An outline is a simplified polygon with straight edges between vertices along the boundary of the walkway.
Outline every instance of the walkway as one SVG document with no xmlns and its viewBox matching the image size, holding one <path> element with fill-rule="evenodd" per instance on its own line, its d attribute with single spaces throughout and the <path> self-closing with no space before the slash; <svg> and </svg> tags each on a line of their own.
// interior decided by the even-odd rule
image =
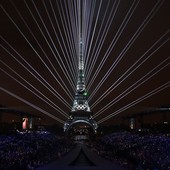
<svg viewBox="0 0 170 170">
<path fill-rule="evenodd" d="M 100 157 L 96 154 L 90 151 L 86 146 L 82 144 L 78 144 L 76 148 L 71 152 L 64 157 L 43 167 L 38 168 L 37 170 L 105 170 L 103 169 L 112 170 L 125 170 L 125 169 L 119 166 L 114 164 L 111 162 L 104 159 Z"/>
</svg>

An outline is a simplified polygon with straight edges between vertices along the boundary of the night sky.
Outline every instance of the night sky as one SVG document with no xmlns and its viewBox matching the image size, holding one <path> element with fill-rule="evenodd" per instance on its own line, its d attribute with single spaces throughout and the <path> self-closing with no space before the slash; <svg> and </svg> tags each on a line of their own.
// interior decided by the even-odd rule
<svg viewBox="0 0 170 170">
<path fill-rule="evenodd" d="M 124 116 L 135 113 L 139 113 L 148 109 L 160 107 L 163 105 L 169 105 L 170 101 L 170 13 L 170 0 L 157 0 L 143 1 L 133 0 L 129 1 L 125 0 L 95 0 L 82 0 L 83 6 L 82 18 L 84 50 L 86 85 L 88 92 L 88 97 L 89 105 L 93 113 L 102 113 L 94 119 L 100 121 L 105 117 L 114 113 L 118 113 L 102 123 L 112 123 L 116 120 Z M 0 106 L 16 109 L 36 115 L 44 115 L 48 114 L 47 121 L 49 116 L 54 118 L 58 118 L 64 121 L 68 118 L 60 113 L 63 112 L 67 114 L 71 111 L 76 87 L 78 60 L 78 56 L 77 52 L 78 46 L 78 24 L 79 19 L 78 0 L 2 0 L 1 11 L 1 43 L 0 66 Z M 110 107 L 103 110 L 100 110 L 110 103 Z M 98 100 L 105 94 L 107 95 L 100 101 Z M 144 100 L 139 102 L 139 98 Z M 133 102 L 133 105 L 128 105 Z M 57 121 L 56 123 L 62 124 Z M 122 108 L 126 109 L 120 110 Z"/>
</svg>

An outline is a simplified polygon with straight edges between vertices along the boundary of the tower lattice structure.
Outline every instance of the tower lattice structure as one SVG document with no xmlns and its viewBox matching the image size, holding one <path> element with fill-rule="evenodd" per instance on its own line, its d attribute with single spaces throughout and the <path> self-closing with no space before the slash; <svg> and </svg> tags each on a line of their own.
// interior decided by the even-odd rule
<svg viewBox="0 0 170 170">
<path fill-rule="evenodd" d="M 78 67 L 78 78 L 75 97 L 73 104 L 72 110 L 70 111 L 74 112 L 83 111 L 90 112 L 90 108 L 87 100 L 87 93 L 85 83 L 84 71 L 84 67 L 83 52 L 82 54 L 83 48 L 83 43 L 81 38 L 79 43 L 80 53 Z"/>
<path fill-rule="evenodd" d="M 64 127 L 64 131 L 68 131 L 69 129 L 73 124 L 81 122 L 81 123 L 85 123 L 91 126 L 96 133 L 96 131 L 98 126 L 95 120 L 93 120 L 92 115 L 93 114 L 90 109 L 87 99 L 87 92 L 85 82 L 84 67 L 83 50 L 83 43 L 81 38 L 80 37 L 79 47 L 80 51 L 78 67 L 78 78 L 77 82 L 75 98 L 74 97 L 73 105 L 71 110 L 69 119 L 65 122 Z"/>
<path fill-rule="evenodd" d="M 81 1 L 78 3 L 80 4 L 79 9 L 79 38 L 78 59 L 78 76 L 76 90 L 75 97 L 73 103 L 72 110 L 71 108 L 70 116 L 64 125 L 64 131 L 68 131 L 68 130 L 73 124 L 81 122 L 84 123 L 88 124 L 92 127 L 94 131 L 96 131 L 98 126 L 95 120 L 93 120 L 92 116 L 93 114 L 90 109 L 87 99 L 87 92 L 85 82 L 84 62 L 84 58 L 83 54 L 84 50 L 83 48 L 84 46 L 84 42 L 82 36 L 82 15 L 83 15 L 81 11 L 82 7 Z"/>
</svg>

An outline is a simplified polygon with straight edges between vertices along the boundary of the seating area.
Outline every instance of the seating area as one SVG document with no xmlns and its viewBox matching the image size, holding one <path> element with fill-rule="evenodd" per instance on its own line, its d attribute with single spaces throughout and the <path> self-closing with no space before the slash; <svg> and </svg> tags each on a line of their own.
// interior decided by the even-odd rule
<svg viewBox="0 0 170 170">
<path fill-rule="evenodd" d="M 165 133 L 157 133 L 155 134 L 147 132 L 147 133 L 131 131 L 132 132 L 125 131 L 117 132 L 102 136 L 101 138 L 96 138 L 96 140 L 90 141 L 86 140 L 86 144 L 91 151 L 111 162 L 116 165 L 123 167 L 128 170 L 166 170 L 170 168 L 170 138 L 169 134 Z M 19 132 L 16 134 L 4 135 L 4 134 L 0 136 L 0 169 L 5 170 L 31 170 L 36 169 L 40 167 L 44 167 L 49 164 L 64 157 L 68 152 L 72 153 L 74 148 L 76 148 L 76 144 L 71 140 L 64 137 L 60 137 L 56 135 L 46 131 L 29 131 L 25 132 Z M 61 160 L 59 165 L 63 163 Z M 89 152 L 87 153 L 90 159 Z M 92 167 L 93 169 L 98 167 Z"/>
<path fill-rule="evenodd" d="M 72 149 L 73 149 L 75 145 L 74 144 L 71 140 L 67 140 L 64 138 L 59 137 L 53 134 L 46 131 L 42 132 L 38 131 L 34 132 L 31 132 L 21 133 L 10 135 L 1 135 L 0 138 L 0 169 L 3 170 L 32 170 L 38 167 L 43 166 L 53 161 L 58 159 L 63 156 L 67 153 Z"/>
<path fill-rule="evenodd" d="M 128 169 L 143 170 L 147 169 L 148 170 L 166 170 L 170 168 L 170 139 L 168 135 L 166 134 L 146 134 L 127 132 L 116 132 L 118 133 L 113 133 L 109 135 L 104 136 L 100 141 L 93 142 L 89 144 L 89 147 L 95 152 L 99 155 L 105 158 L 115 162 L 122 166 L 123 166 Z"/>
</svg>

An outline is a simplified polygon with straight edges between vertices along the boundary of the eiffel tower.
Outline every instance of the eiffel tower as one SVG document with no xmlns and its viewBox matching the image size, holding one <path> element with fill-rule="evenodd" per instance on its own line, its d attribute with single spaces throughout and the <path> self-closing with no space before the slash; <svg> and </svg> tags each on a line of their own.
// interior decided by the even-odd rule
<svg viewBox="0 0 170 170">
<path fill-rule="evenodd" d="M 93 120 L 92 116 L 93 114 L 90 109 L 87 99 L 87 92 L 85 84 L 84 65 L 83 46 L 84 46 L 82 36 L 82 14 L 81 12 L 82 10 L 80 10 L 80 15 L 79 31 L 79 54 L 78 73 L 78 77 L 76 91 L 75 98 L 74 100 L 72 109 L 69 115 L 70 115 L 68 119 L 65 123 L 64 126 L 64 130 L 65 132 L 68 131 L 71 126 L 77 123 L 84 123 L 90 125 L 93 129 L 95 133 L 96 131 L 98 126 L 95 120 Z M 80 3 L 80 9 L 82 8 L 82 5 Z"/>
</svg>

